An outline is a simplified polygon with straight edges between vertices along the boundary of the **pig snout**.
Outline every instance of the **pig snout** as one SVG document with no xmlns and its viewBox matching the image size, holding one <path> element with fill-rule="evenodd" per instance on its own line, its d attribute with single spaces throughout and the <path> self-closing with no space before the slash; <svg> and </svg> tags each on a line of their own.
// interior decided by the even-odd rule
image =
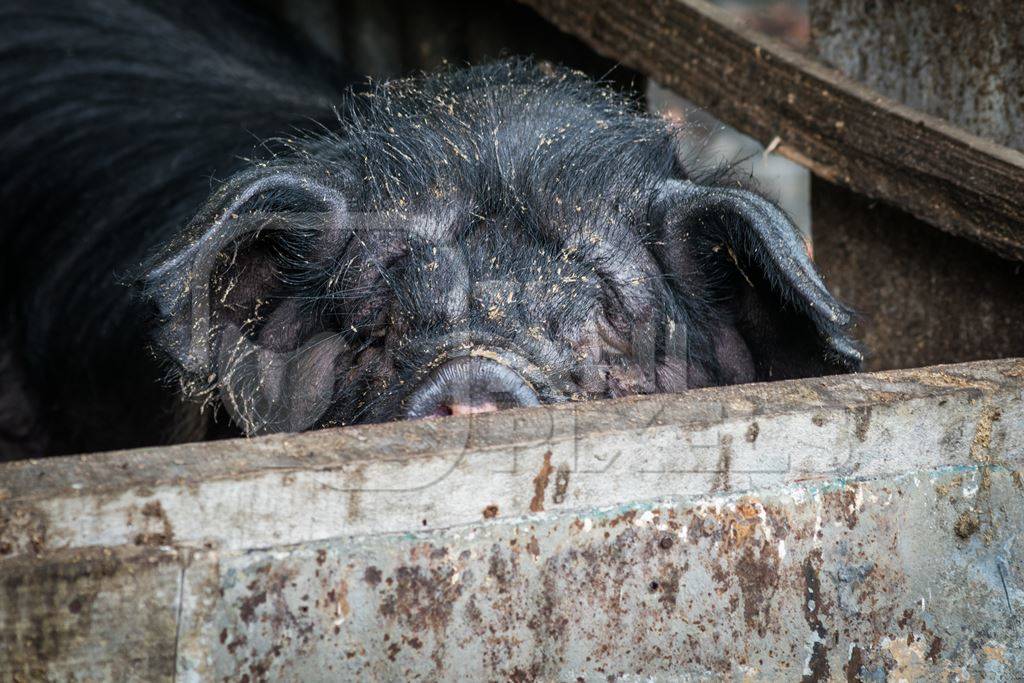
<svg viewBox="0 0 1024 683">
<path fill-rule="evenodd" d="M 410 397 L 407 403 L 406 416 L 413 419 L 491 412 L 508 408 L 540 405 L 537 394 L 525 379 L 512 369 L 495 361 L 474 357 L 464 357 L 448 361 L 436 369 Z"/>
</svg>

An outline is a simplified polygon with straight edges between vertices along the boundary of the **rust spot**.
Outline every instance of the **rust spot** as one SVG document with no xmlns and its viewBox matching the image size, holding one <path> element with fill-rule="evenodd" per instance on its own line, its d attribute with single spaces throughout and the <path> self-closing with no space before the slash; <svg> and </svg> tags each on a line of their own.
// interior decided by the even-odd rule
<svg viewBox="0 0 1024 683">
<path fill-rule="evenodd" d="M 570 479 L 570 471 L 567 465 L 561 465 L 558 469 L 556 476 L 555 489 L 552 500 L 556 504 L 561 504 L 565 500 Z"/>
<path fill-rule="evenodd" d="M 539 544 L 536 537 L 537 536 L 533 536 L 527 545 L 527 550 L 536 558 L 540 556 Z"/>
<path fill-rule="evenodd" d="M 336 602 L 338 614 L 346 619 L 349 615 L 351 610 L 347 599 L 348 589 L 347 584 L 343 579 L 338 585 Z"/>
<path fill-rule="evenodd" d="M 822 640 L 827 634 L 819 615 L 819 611 L 822 606 L 822 598 L 819 575 L 820 568 L 822 564 L 822 554 L 820 549 L 814 549 L 805 559 L 802 566 L 804 581 L 804 602 L 802 606 L 805 620 Z"/>
<path fill-rule="evenodd" d="M 980 527 L 980 521 L 977 513 L 973 510 L 967 510 L 960 515 L 954 526 L 954 532 L 960 538 L 965 540 L 971 537 Z"/>
<path fill-rule="evenodd" d="M 745 439 L 747 442 L 752 444 L 755 443 L 759 435 L 759 424 L 756 422 L 752 422 L 748 427 L 745 434 Z"/>
<path fill-rule="evenodd" d="M 801 680 L 805 683 L 815 683 L 829 680 L 830 674 L 830 669 L 827 657 L 828 649 L 822 642 L 815 642 L 813 646 L 811 657 L 807 665 L 811 673 L 803 676 Z"/>
<path fill-rule="evenodd" d="M 381 571 L 373 565 L 367 567 L 364 573 L 364 581 L 372 587 L 376 587 L 380 583 L 382 576 Z"/>
<path fill-rule="evenodd" d="M 548 562 L 541 576 L 541 589 L 539 603 L 531 616 L 527 621 L 527 627 L 548 646 L 561 650 L 565 648 L 563 644 L 568 632 L 569 618 L 563 613 L 559 603 L 560 592 L 557 584 L 556 572 L 549 571 L 554 567 Z M 533 679 L 540 677 L 540 671 L 535 671 Z"/>
<path fill-rule="evenodd" d="M 508 582 L 508 570 L 507 563 L 497 547 L 494 547 L 489 562 L 488 575 L 494 579 L 500 586 Z"/>
<path fill-rule="evenodd" d="M 316 563 L 322 566 L 325 562 L 327 554 L 326 549 L 318 549 L 316 557 Z"/>
<path fill-rule="evenodd" d="M 227 638 L 227 629 L 223 628 L 219 635 L 219 641 L 222 645 L 226 642 Z"/>
<path fill-rule="evenodd" d="M 509 675 L 509 680 L 513 683 L 529 683 L 538 680 L 540 672 L 537 664 L 534 664 L 529 670 L 525 670 L 520 667 L 516 667 Z"/>
<path fill-rule="evenodd" d="M 466 619 L 476 633 L 480 636 L 483 632 L 483 615 L 476 603 L 476 595 L 471 595 L 464 610 Z"/>
<path fill-rule="evenodd" d="M 772 598 L 779 583 L 778 556 L 773 544 L 763 543 L 757 548 L 752 544 L 747 544 L 743 552 L 735 562 L 736 576 L 743 598 L 743 610 L 745 623 L 762 637 L 767 634 Z"/>
<path fill-rule="evenodd" d="M 665 610 L 669 611 L 676 607 L 681 573 L 679 567 L 671 567 L 666 572 L 659 583 L 662 593 L 659 598 L 659 602 Z"/>
<path fill-rule="evenodd" d="M 145 504 L 142 509 L 141 512 L 143 516 L 154 518 L 163 518 L 164 514 L 160 500 L 154 500 Z"/>
<path fill-rule="evenodd" d="M 252 622 L 256 608 L 267 601 L 267 596 L 266 591 L 261 591 L 242 600 L 239 609 L 239 615 L 243 622 L 248 623 Z"/>
<path fill-rule="evenodd" d="M 719 445 L 719 459 L 715 475 L 711 487 L 711 492 L 728 492 L 730 489 L 730 479 L 732 455 L 732 435 L 724 434 L 720 436 Z"/>
<path fill-rule="evenodd" d="M 544 510 L 544 497 L 553 468 L 551 464 L 552 451 L 545 451 L 543 465 L 533 481 L 534 487 L 534 494 L 530 504 L 530 508 L 531 512 L 540 512 Z"/>
<path fill-rule="evenodd" d="M 844 668 L 844 672 L 848 683 L 858 683 L 862 680 L 860 674 L 863 663 L 863 652 L 859 646 L 854 645 L 851 650 L 849 659 Z"/>
<path fill-rule="evenodd" d="M 801 565 L 804 579 L 804 601 L 802 606 L 805 620 L 816 636 L 808 664 L 809 674 L 803 676 L 802 681 L 811 682 L 829 680 L 830 676 L 827 641 L 828 632 L 820 618 L 825 608 L 819 577 L 822 564 L 822 554 L 820 549 L 814 549 Z"/>
<path fill-rule="evenodd" d="M 262 659 L 251 664 L 249 668 L 251 674 L 252 674 L 254 682 L 261 682 L 268 680 L 267 674 L 270 668 L 269 654 Z"/>
<path fill-rule="evenodd" d="M 750 520 L 759 517 L 759 511 L 756 505 L 751 501 L 746 500 L 737 504 L 737 512 L 746 520 Z"/>
<path fill-rule="evenodd" d="M 897 624 L 899 625 L 901 629 L 906 627 L 912 618 L 914 613 L 912 609 L 905 609 L 901 617 L 897 620 Z"/>
<path fill-rule="evenodd" d="M 667 536 L 663 536 L 659 542 L 659 547 L 664 550 L 668 550 L 671 549 L 674 543 L 674 539 L 670 536 L 666 535 Z"/>
<path fill-rule="evenodd" d="M 628 526 L 633 523 L 638 514 L 636 510 L 628 510 L 613 518 L 607 523 L 609 527 L 614 528 L 621 524 Z"/>
<path fill-rule="evenodd" d="M 486 519 L 494 519 L 498 514 L 499 510 L 498 505 L 493 504 L 486 506 L 483 510 L 483 517 Z"/>
<path fill-rule="evenodd" d="M 936 636 L 931 642 L 928 653 L 926 655 L 926 659 L 936 664 L 941 653 L 943 644 L 942 638 Z"/>
<path fill-rule="evenodd" d="M 227 649 L 230 654 L 234 655 L 236 651 L 247 643 L 247 637 L 244 635 L 238 635 L 236 638 L 232 639 L 230 643 L 227 644 Z"/>
<path fill-rule="evenodd" d="M 153 500 L 145 504 L 141 509 L 141 513 L 144 518 L 154 520 L 160 523 L 160 529 L 156 531 L 150 531 L 148 522 L 144 522 L 147 529 L 134 537 L 135 546 L 151 546 L 172 545 L 174 538 L 173 530 L 159 500 Z"/>
<path fill-rule="evenodd" d="M 855 435 L 860 442 L 865 442 L 867 438 L 868 433 L 872 416 L 872 407 L 870 405 L 857 407 L 853 409 L 854 430 Z"/>
<path fill-rule="evenodd" d="M 380 604 L 379 613 L 388 620 L 395 620 L 415 632 L 431 629 L 436 631 L 446 628 L 452 614 L 453 607 L 463 590 L 463 582 L 451 581 L 455 571 L 447 565 L 426 570 L 418 566 L 400 566 L 395 571 L 394 587 L 383 598 Z"/>
<path fill-rule="evenodd" d="M 843 520 L 849 529 L 853 529 L 858 521 L 857 496 L 858 489 L 856 484 L 838 490 L 826 492 L 822 497 L 823 507 L 830 517 Z"/>
</svg>

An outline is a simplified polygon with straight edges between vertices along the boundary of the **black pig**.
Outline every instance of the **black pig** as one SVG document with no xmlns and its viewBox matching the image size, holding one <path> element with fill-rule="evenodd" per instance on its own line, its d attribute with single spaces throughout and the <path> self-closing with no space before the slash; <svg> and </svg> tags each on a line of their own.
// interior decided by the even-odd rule
<svg viewBox="0 0 1024 683">
<path fill-rule="evenodd" d="M 0 443 L 4 456 L 68 452 L 429 416 L 849 371 L 861 358 L 844 331 L 850 315 L 826 290 L 790 221 L 773 203 L 732 183 L 694 176 L 679 159 L 673 127 L 576 73 L 510 61 L 347 90 L 351 78 L 282 34 L 226 3 L 45 1 L 4 3 L 0 16 L 0 188 L 4 332 L 0 340 Z"/>
</svg>

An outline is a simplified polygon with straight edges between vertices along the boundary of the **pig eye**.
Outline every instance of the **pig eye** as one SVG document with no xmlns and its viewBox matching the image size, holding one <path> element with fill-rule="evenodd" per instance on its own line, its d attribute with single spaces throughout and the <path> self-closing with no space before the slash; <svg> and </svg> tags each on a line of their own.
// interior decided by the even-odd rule
<svg viewBox="0 0 1024 683">
<path fill-rule="evenodd" d="M 598 337 L 602 344 L 604 352 L 608 355 L 627 356 L 631 354 L 631 346 L 628 341 L 610 321 L 606 315 L 598 315 L 595 324 Z"/>
<path fill-rule="evenodd" d="M 389 253 L 376 253 L 370 249 L 373 245 L 359 244 L 356 254 L 348 254 L 336 264 L 336 272 L 328 281 L 326 289 L 328 297 L 333 305 L 333 313 L 342 328 L 359 335 L 366 334 L 383 327 L 387 322 L 387 315 L 394 292 L 389 278 L 405 257 L 404 251 L 394 250 Z"/>
<path fill-rule="evenodd" d="M 619 338 L 627 337 L 632 324 L 624 295 L 617 283 L 609 277 L 601 276 L 600 281 L 601 290 L 599 296 L 600 306 L 607 335 Z"/>
</svg>

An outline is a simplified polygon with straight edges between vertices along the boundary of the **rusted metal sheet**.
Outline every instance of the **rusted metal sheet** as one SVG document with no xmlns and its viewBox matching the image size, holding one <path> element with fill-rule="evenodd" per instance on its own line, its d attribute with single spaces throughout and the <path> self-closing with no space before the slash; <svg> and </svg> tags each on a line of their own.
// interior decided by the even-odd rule
<svg viewBox="0 0 1024 683">
<path fill-rule="evenodd" d="M 577 676 L 792 678 L 874 680 L 885 675 L 1011 676 L 1024 671 L 1024 572 L 1020 552 L 1024 520 L 1024 361 L 1011 359 L 937 368 L 737 387 L 432 422 L 405 423 L 2 465 L 0 475 L 0 678 L 229 680 L 460 679 L 571 679 Z"/>
<path fill-rule="evenodd" d="M 183 570 L 177 550 L 166 548 L 109 548 L 55 552 L 0 561 L 0 681 L 60 681 L 167 680 L 174 674 L 177 625 Z M 19 524 L 21 519 L 0 516 L 0 530 L 4 524 Z"/>
<path fill-rule="evenodd" d="M 1017 547 L 1024 536 L 1020 487 L 1005 469 L 968 467 L 883 481 L 791 487 L 774 493 L 669 500 L 478 524 L 455 529 L 321 543 L 288 551 L 262 551 L 231 558 L 208 558 L 217 569 L 203 574 L 195 590 L 211 597 L 208 608 L 184 614 L 186 622 L 202 624 L 178 666 L 182 677 L 287 680 L 565 680 L 632 677 L 671 680 L 727 676 L 768 680 L 1007 678 L 1024 670 L 1024 572 Z"/>
</svg>

